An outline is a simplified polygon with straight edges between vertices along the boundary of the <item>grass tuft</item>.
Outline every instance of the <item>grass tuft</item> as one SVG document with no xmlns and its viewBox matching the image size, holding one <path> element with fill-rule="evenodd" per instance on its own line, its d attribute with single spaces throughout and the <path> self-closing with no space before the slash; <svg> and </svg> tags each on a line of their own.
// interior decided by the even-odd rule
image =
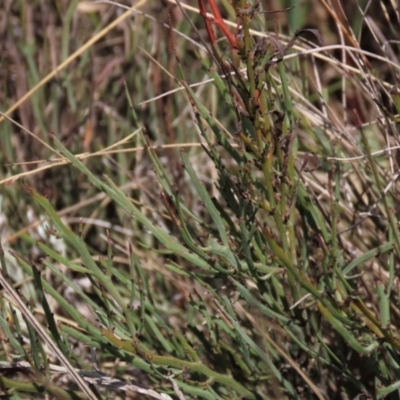
<svg viewBox="0 0 400 400">
<path fill-rule="evenodd" d="M 399 397 L 399 283 L 400 237 L 398 225 L 399 101 L 398 13 L 392 3 L 310 0 L 300 4 L 285 1 L 201 0 L 197 2 L 168 0 L 159 5 L 142 0 L 132 7 L 112 1 L 80 2 L 6 2 L 0 6 L 1 63 L 0 156 L 0 254 L 2 295 L 0 301 L 0 391 L 5 398 L 21 399 L 36 396 L 59 399 L 153 398 L 158 399 L 374 399 Z"/>
</svg>

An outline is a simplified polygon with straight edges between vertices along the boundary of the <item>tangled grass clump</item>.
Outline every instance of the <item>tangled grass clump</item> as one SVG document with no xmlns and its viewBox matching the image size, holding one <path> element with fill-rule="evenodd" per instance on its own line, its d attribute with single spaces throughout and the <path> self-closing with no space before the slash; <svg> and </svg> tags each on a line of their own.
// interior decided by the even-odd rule
<svg viewBox="0 0 400 400">
<path fill-rule="evenodd" d="M 219 6 L 215 0 L 199 0 L 198 9 L 180 1 L 165 2 L 165 16 L 155 5 L 138 12 L 145 0 L 117 15 L 116 2 L 81 3 L 60 1 L 54 6 L 18 4 L 3 6 L 2 13 L 7 17 L 5 65 L 16 74 L 7 84 L 8 109 L 1 112 L 3 136 L 0 155 L 5 175 L 1 180 L 2 233 L 0 320 L 0 385 L 4 395 L 20 398 L 41 394 L 60 399 L 88 398 L 229 399 L 320 399 L 399 398 L 399 281 L 400 238 L 398 226 L 398 129 L 400 106 L 397 79 L 399 70 L 397 42 L 392 39 L 399 23 L 382 2 L 362 4 L 352 10 L 321 0 L 309 1 L 322 21 L 308 21 L 299 5 L 295 19 L 292 9 L 275 10 L 267 3 L 236 0 Z M 281 32 L 288 27 L 297 29 L 289 37 Z M 20 20 L 26 21 L 21 34 L 15 28 Z M 327 21 L 334 21 L 340 43 Z M 374 38 L 367 48 L 364 37 Z M 386 24 L 381 30 L 374 20 Z M 20 69 L 21 59 L 28 69 Z"/>
</svg>

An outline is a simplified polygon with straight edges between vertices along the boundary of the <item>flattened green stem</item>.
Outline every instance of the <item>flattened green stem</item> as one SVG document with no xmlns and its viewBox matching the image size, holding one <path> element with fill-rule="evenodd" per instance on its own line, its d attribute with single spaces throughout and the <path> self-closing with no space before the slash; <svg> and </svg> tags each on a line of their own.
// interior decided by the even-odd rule
<svg viewBox="0 0 400 400">
<path fill-rule="evenodd" d="M 29 189 L 29 191 L 36 202 L 44 209 L 51 219 L 57 229 L 62 235 L 79 253 L 85 265 L 98 280 L 105 289 L 111 298 L 115 299 L 115 300 L 121 308 L 127 320 L 131 333 L 135 335 L 136 329 L 132 323 L 128 323 L 132 320 L 128 314 L 131 312 L 126 303 L 108 276 L 102 272 L 93 259 L 83 240 L 69 229 L 62 221 L 47 199 L 37 193 L 36 191 Z"/>
<path fill-rule="evenodd" d="M 187 248 L 178 242 L 166 232 L 152 223 L 130 200 L 114 183 L 114 182 L 105 175 L 106 184 L 90 172 L 90 171 L 86 166 L 64 147 L 58 139 L 54 138 L 55 145 L 75 167 L 87 176 L 94 186 L 106 193 L 111 198 L 124 209 L 127 213 L 133 217 L 146 228 L 162 243 L 173 253 L 181 256 L 190 262 L 205 270 L 212 270 L 211 266 L 203 259 L 196 254 L 190 253 Z"/>
<path fill-rule="evenodd" d="M 215 372 L 205 365 L 200 361 L 189 361 L 183 360 L 170 356 L 163 356 L 154 354 L 148 351 L 136 340 L 131 343 L 116 337 L 114 333 L 104 328 L 101 328 L 101 333 L 113 344 L 117 347 L 131 354 L 139 355 L 148 362 L 156 365 L 170 367 L 178 369 L 185 369 L 189 372 L 195 372 L 200 373 L 213 380 L 229 387 L 248 399 L 255 399 L 254 393 L 252 393 L 243 386 L 234 380 L 232 377 Z"/>
<path fill-rule="evenodd" d="M 369 346 L 365 347 L 360 344 L 356 339 L 344 326 L 338 319 L 334 317 L 330 311 L 319 301 L 318 303 L 318 307 L 321 313 L 325 318 L 339 334 L 343 337 L 346 342 L 350 346 L 360 354 L 368 354 L 379 346 L 379 342 L 377 341 L 372 342 Z"/>
<path fill-rule="evenodd" d="M 394 242 L 389 242 L 384 244 L 383 244 L 363 254 L 355 259 L 346 266 L 343 270 L 343 274 L 345 275 L 349 274 L 352 270 L 358 266 L 360 266 L 366 262 L 367 261 L 381 254 L 383 254 L 392 250 L 394 246 Z"/>
<path fill-rule="evenodd" d="M 236 319 L 229 315 L 225 308 L 216 300 L 218 299 L 213 299 L 215 304 L 219 309 L 230 321 L 238 335 L 242 338 L 253 351 L 260 356 L 260 357 L 271 370 L 272 372 L 288 391 L 294 399 L 299 399 L 290 382 L 284 378 L 279 370 L 275 365 L 270 355 L 265 353 L 253 340 L 244 330 L 240 324 Z"/>
<path fill-rule="evenodd" d="M 228 238 L 224 224 L 219 212 L 212 201 L 204 186 L 200 181 L 194 171 L 190 163 L 187 153 L 181 150 L 181 155 L 183 163 L 188 174 L 192 182 L 195 186 L 199 195 L 204 203 L 207 210 L 210 214 L 210 216 L 216 225 L 222 242 L 226 246 L 228 246 Z"/>
<path fill-rule="evenodd" d="M 50 394 L 61 400 L 77 400 L 85 398 L 84 393 L 82 392 L 67 390 L 65 390 L 56 385 L 50 384 L 49 382 L 45 382 L 44 379 L 36 375 L 33 382 L 23 382 L 19 380 L 15 380 L 8 378 L 4 376 L 0 376 L 0 386 L 5 389 L 16 392 L 16 391 L 21 392 L 35 393 L 41 396 L 43 395 L 43 389 L 47 390 Z"/>
<path fill-rule="evenodd" d="M 377 387 L 377 394 L 380 396 L 377 398 L 381 399 L 386 397 L 385 396 L 395 391 L 400 389 L 400 380 L 398 380 L 398 381 L 388 386 L 384 387 Z"/>
<path fill-rule="evenodd" d="M 384 284 L 380 283 L 377 288 L 377 293 L 379 302 L 380 316 L 381 323 L 383 327 L 388 327 L 390 323 L 390 310 L 389 299 L 386 293 L 385 292 L 385 288 Z"/>
<path fill-rule="evenodd" d="M 285 253 L 276 242 L 272 236 L 272 234 L 266 230 L 264 230 L 265 236 L 269 245 L 269 246 L 274 253 L 277 258 L 277 261 L 282 265 L 287 268 L 288 272 L 293 275 L 296 281 L 308 291 L 306 292 L 312 293 L 333 315 L 336 318 L 344 323 L 349 326 L 354 326 L 354 322 L 340 313 L 336 310 L 325 296 L 300 272 L 296 266 L 292 264 L 291 260 L 287 257 Z"/>
</svg>

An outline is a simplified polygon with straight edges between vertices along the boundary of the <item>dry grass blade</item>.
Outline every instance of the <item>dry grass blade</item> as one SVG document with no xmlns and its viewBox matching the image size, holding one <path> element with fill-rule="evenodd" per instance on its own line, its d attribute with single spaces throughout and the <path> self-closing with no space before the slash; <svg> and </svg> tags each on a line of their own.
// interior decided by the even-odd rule
<svg viewBox="0 0 400 400">
<path fill-rule="evenodd" d="M 47 83 L 52 79 L 72 62 L 89 49 L 99 40 L 119 24 L 130 16 L 132 12 L 130 9 L 121 15 L 82 46 L 74 53 L 71 55 L 56 68 L 31 89 L 21 98 L 8 109 L 4 114 L 8 116 L 27 100 L 36 92 Z M 144 5 L 148 0 L 141 0 L 131 9 L 137 9 Z M 0 123 L 4 120 L 4 116 L 0 116 Z"/>
</svg>

